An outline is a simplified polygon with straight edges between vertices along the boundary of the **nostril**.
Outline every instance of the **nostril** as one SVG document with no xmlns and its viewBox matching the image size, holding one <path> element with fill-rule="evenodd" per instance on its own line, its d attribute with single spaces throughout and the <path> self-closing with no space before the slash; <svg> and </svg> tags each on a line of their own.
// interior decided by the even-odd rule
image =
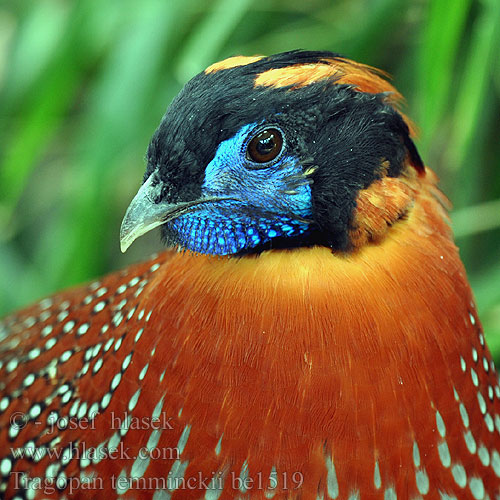
<svg viewBox="0 0 500 500">
<path fill-rule="evenodd" d="M 143 182 L 149 181 L 150 185 L 150 188 L 147 192 L 146 196 L 148 200 L 155 204 L 157 204 L 164 200 L 168 194 L 169 188 L 165 184 L 160 178 L 157 171 L 155 171 Z"/>
</svg>

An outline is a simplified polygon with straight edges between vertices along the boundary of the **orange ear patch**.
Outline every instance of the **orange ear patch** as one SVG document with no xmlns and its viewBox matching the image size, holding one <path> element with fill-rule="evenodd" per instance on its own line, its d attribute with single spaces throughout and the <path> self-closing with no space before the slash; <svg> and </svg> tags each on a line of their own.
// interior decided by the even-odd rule
<svg viewBox="0 0 500 500">
<path fill-rule="evenodd" d="M 427 235 L 430 228 L 437 233 L 451 237 L 448 211 L 451 207 L 449 200 L 441 193 L 437 186 L 438 179 L 435 173 L 428 168 L 425 169 L 426 175 L 422 176 L 413 168 L 408 166 L 399 177 L 384 177 L 374 182 L 367 188 L 360 191 L 356 199 L 356 206 L 353 216 L 352 228 L 349 234 L 351 243 L 354 248 L 360 248 L 371 242 L 376 243 L 383 239 L 391 226 L 399 220 L 410 217 L 416 207 L 418 207 L 419 212 L 431 220 L 426 222 L 422 220 L 418 225 L 418 230 Z"/>
<path fill-rule="evenodd" d="M 207 74 L 215 72 L 226 69 L 234 68 L 234 67 L 247 65 L 255 62 L 263 58 L 265 56 L 234 56 L 215 63 L 208 67 L 203 73 Z"/>
<path fill-rule="evenodd" d="M 353 228 L 350 232 L 351 243 L 355 248 L 359 248 L 370 242 L 380 241 L 386 234 L 390 226 L 408 213 L 416 198 L 419 184 L 415 171 L 409 169 L 406 177 L 384 177 L 374 182 L 366 189 L 360 191 L 356 200 L 356 207 L 353 220 Z"/>
</svg>

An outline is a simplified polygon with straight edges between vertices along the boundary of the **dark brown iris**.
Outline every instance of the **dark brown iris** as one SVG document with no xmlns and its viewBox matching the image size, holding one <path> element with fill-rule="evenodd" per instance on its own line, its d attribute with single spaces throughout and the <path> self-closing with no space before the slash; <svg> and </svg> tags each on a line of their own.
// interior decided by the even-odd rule
<svg viewBox="0 0 500 500">
<path fill-rule="evenodd" d="M 282 149 L 283 143 L 283 138 L 281 132 L 275 128 L 268 128 L 258 133 L 249 143 L 247 149 L 247 157 L 254 162 L 259 163 L 267 163 L 276 158 Z"/>
</svg>

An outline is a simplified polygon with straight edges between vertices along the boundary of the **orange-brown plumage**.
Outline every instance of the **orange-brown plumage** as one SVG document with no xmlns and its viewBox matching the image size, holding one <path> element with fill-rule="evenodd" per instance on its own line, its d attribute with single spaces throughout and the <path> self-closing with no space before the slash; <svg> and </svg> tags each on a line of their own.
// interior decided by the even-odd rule
<svg viewBox="0 0 500 500">
<path fill-rule="evenodd" d="M 104 278 L 99 282 L 54 296 L 4 320 L 8 335 L 2 342 L 1 380 L 5 382 L 4 395 L 15 394 L 30 373 L 43 372 L 16 397 L 9 397 L 8 410 L 0 413 L 0 442 L 11 448 L 23 446 L 32 438 L 37 448 L 56 437 L 55 451 L 74 441 L 81 455 L 83 448 L 122 446 L 119 458 L 105 458 L 93 464 L 73 458 L 54 472 L 81 479 L 74 491 L 35 490 L 41 497 L 87 498 L 91 489 L 98 498 L 113 497 L 134 498 L 292 498 L 311 499 L 494 498 L 500 491 L 500 385 L 481 328 L 468 282 L 447 222 L 445 199 L 436 188 L 436 176 L 428 169 L 420 173 L 408 160 L 404 174 L 392 178 L 382 166 L 382 176 L 358 193 L 350 231 L 352 249 L 339 253 L 323 246 L 270 250 L 235 258 L 169 250 L 150 260 Z M 90 431 L 80 425 L 51 433 L 45 422 L 51 409 L 67 416 L 75 399 L 81 399 L 75 412 L 87 415 L 96 402 L 99 415 L 89 421 Z M 30 471 L 31 477 L 45 474 L 50 460 L 46 456 L 36 464 L 21 458 L 8 473 L 8 499 L 15 491 L 13 471 Z M 53 399 L 10 440 L 8 434 L 14 412 L 31 413 L 36 404 L 55 392 Z M 116 418 L 130 417 L 130 429 L 119 438 Z M 144 445 L 153 450 L 150 459 L 134 459 Z M 82 486 L 81 471 L 93 478 L 86 489 Z M 152 428 L 152 415 L 159 417 L 161 430 Z M 207 494 L 207 482 L 223 490 Z M 69 390 L 74 391 L 68 403 L 60 402 Z M 269 489 L 271 470 L 278 481 Z M 248 490 L 238 488 L 245 477 Z M 65 383 L 73 388 L 60 392 Z"/>
</svg>

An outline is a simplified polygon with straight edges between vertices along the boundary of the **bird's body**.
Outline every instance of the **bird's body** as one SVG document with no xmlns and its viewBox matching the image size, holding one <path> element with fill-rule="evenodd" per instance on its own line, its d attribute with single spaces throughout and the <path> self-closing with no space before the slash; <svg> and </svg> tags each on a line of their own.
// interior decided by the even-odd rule
<svg viewBox="0 0 500 500">
<path fill-rule="evenodd" d="M 26 498 L 193 498 L 408 499 L 421 498 L 492 499 L 500 494 L 500 389 L 497 375 L 485 342 L 467 279 L 447 224 L 446 203 L 430 170 L 424 169 L 402 124 L 404 154 L 377 157 L 377 174 L 359 183 L 354 200 L 337 203 L 338 210 L 352 206 L 347 224 L 310 223 L 328 196 L 307 193 L 321 183 L 315 158 L 304 160 L 303 169 L 314 181 L 297 184 L 292 200 L 285 198 L 276 205 L 300 211 L 276 221 L 268 213 L 256 222 L 246 222 L 247 212 L 224 226 L 218 217 L 241 206 L 225 195 L 220 214 L 211 205 L 197 212 L 199 221 L 171 224 L 179 244 L 195 252 L 168 250 L 151 260 L 45 300 L 4 320 L 1 363 L 2 397 L 0 401 L 0 471 L 4 496 Z M 354 94 L 378 95 L 391 89 L 381 78 L 353 62 L 292 54 L 300 60 L 285 64 L 278 55 L 258 77 L 270 88 L 287 86 L 290 93 L 335 75 L 337 83 L 354 86 Z M 156 223 L 157 214 L 145 220 L 146 203 L 155 203 L 155 209 L 172 210 L 163 203 L 165 174 L 157 145 L 164 135 L 161 128 L 153 143 L 146 180 L 124 221 L 123 246 Z M 218 204 L 227 181 L 212 154 L 204 178 L 205 199 Z M 272 127 L 255 151 L 266 156 L 270 139 L 289 129 L 282 109 Z M 204 76 L 262 62 L 261 58 L 235 58 L 211 67 Z M 214 222 L 215 240 L 201 221 L 200 213 Z M 175 214 L 192 214 L 182 197 Z M 279 169 L 295 176 L 291 158 Z M 339 133 L 356 125 L 347 121 L 335 129 Z M 349 191 L 348 183 L 342 184 L 336 194 Z M 227 154 L 231 144 L 216 149 Z M 266 185 L 256 198 L 266 196 Z"/>
</svg>

